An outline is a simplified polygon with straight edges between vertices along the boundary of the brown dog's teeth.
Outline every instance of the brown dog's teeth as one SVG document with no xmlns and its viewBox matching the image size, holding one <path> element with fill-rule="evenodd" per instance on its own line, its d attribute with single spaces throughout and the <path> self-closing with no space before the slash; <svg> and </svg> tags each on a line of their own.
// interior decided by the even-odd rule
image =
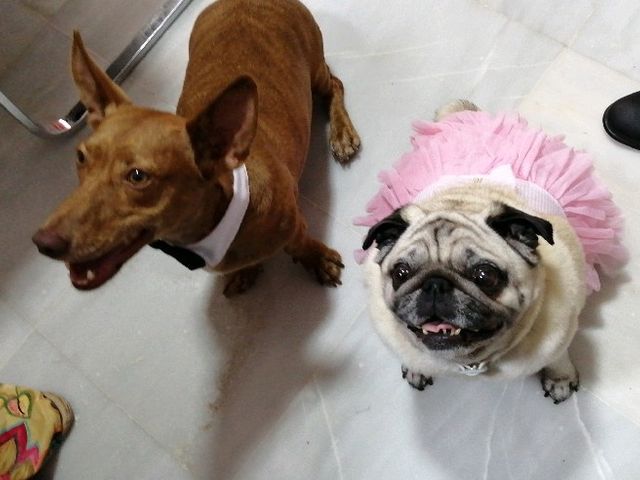
<svg viewBox="0 0 640 480">
<path fill-rule="evenodd" d="M 95 277 L 95 273 L 91 270 L 87 270 L 86 277 L 87 280 L 90 281 L 94 279 Z"/>
</svg>

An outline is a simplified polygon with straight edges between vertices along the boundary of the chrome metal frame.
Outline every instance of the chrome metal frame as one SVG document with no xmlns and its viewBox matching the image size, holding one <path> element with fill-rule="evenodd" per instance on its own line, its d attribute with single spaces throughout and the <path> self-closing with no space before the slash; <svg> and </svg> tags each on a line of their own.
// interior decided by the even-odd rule
<svg viewBox="0 0 640 480">
<path fill-rule="evenodd" d="M 105 72 L 117 83 L 121 83 L 137 64 L 146 54 L 173 22 L 193 0 L 167 0 L 156 15 L 143 28 L 108 67 Z M 68 135 L 76 131 L 83 126 L 87 113 L 83 103 L 77 102 L 65 116 L 46 124 L 39 124 L 31 118 L 0 91 L 0 104 L 4 109 L 33 134 L 45 138 L 54 138 Z"/>
</svg>

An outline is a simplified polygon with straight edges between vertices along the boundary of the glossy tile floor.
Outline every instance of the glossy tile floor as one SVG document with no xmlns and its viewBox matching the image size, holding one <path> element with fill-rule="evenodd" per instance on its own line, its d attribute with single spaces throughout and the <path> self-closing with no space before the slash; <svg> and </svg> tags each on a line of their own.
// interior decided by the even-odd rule
<svg viewBox="0 0 640 480">
<path fill-rule="evenodd" d="M 636 213 L 640 180 L 640 153 L 612 142 L 601 129 L 601 112 L 615 99 L 640 89 L 640 7 L 636 1 L 406 0 L 402 2 L 305 0 L 323 30 L 328 61 L 347 86 L 347 105 L 364 141 L 361 155 L 349 169 L 332 162 L 326 144 L 326 115 L 316 115 L 313 143 L 301 188 L 303 205 L 314 233 L 342 252 L 347 264 L 342 288 L 322 289 L 284 255 L 273 259 L 255 289 L 240 299 L 224 300 L 218 278 L 201 272 L 193 273 L 152 249 L 141 251 L 107 286 L 87 294 L 71 288 L 64 266 L 38 255 L 29 240 L 34 229 L 74 185 L 73 148 L 79 137 L 59 142 L 38 140 L 0 111 L 0 363 L 0 381 L 23 383 L 65 394 L 78 412 L 77 426 L 48 474 L 61 479 L 452 479 L 640 479 L 640 303 L 635 276 L 640 267 L 640 220 Z M 409 148 L 410 121 L 431 116 L 435 108 L 455 97 L 469 98 L 487 110 L 518 109 L 533 123 L 592 153 L 601 176 L 626 214 L 631 260 L 623 273 L 590 299 L 571 352 L 581 373 L 582 391 L 558 407 L 544 398 L 536 377 L 507 383 L 441 377 L 425 392 L 414 391 L 401 380 L 399 363 L 383 346 L 369 326 L 362 276 L 351 255 L 365 233 L 350 224 L 376 189 L 376 174 Z M 160 1 L 139 2 L 84 0 L 3 0 L 0 34 L 0 88 L 40 119 L 61 114 L 75 101 L 67 67 L 70 28 L 79 27 L 102 65 L 109 63 Z M 187 58 L 187 40 L 193 20 L 207 2 L 196 0 L 123 85 L 137 102 L 170 110 L 175 106 Z"/>
</svg>

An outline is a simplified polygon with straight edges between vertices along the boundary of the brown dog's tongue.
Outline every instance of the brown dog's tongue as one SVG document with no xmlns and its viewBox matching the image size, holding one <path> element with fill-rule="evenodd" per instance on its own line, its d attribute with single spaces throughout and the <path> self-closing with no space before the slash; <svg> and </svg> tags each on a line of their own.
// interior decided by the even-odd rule
<svg viewBox="0 0 640 480">
<path fill-rule="evenodd" d="M 99 258 L 85 262 L 69 264 L 70 278 L 73 286 L 81 290 L 89 290 L 99 287 L 116 274 L 124 263 L 151 240 L 151 234 L 147 231 L 143 231 L 140 235 L 129 244 L 115 249 Z"/>
<path fill-rule="evenodd" d="M 73 286 L 81 290 L 87 290 L 99 287 L 113 276 L 119 269 L 121 265 L 107 260 L 103 260 L 100 262 L 95 262 L 80 264 L 69 264 L 70 278 Z"/>
</svg>

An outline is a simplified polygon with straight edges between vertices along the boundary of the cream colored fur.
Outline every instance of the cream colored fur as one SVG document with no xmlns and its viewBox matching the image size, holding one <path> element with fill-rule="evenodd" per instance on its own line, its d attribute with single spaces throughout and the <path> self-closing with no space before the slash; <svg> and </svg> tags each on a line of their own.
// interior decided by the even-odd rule
<svg viewBox="0 0 640 480">
<path fill-rule="evenodd" d="M 409 372 L 407 379 L 415 386 L 411 379 L 417 374 L 426 377 L 449 374 L 460 375 L 460 364 L 486 362 L 489 367 L 484 376 L 502 379 L 509 379 L 542 371 L 543 388 L 557 402 L 566 399 L 577 386 L 577 373 L 568 357 L 567 350 L 578 328 L 578 316 L 583 308 L 586 296 L 584 264 L 582 248 L 573 229 L 564 217 L 542 215 L 532 211 L 512 192 L 494 184 L 479 183 L 449 188 L 439 192 L 425 202 L 404 209 L 402 215 L 411 225 L 427 212 L 460 210 L 467 214 L 484 216 L 497 201 L 547 220 L 553 225 L 554 246 L 541 241 L 537 249 L 540 259 L 539 266 L 526 275 L 537 275 L 532 293 L 533 302 L 521 315 L 509 335 L 499 338 L 486 350 L 487 356 L 460 358 L 430 350 L 420 342 L 392 312 L 385 301 L 383 270 L 375 260 L 378 250 L 372 246 L 364 266 L 370 293 L 370 312 L 373 323 L 381 338 L 400 359 Z M 439 118 L 474 104 L 459 100 L 439 110 Z"/>
<path fill-rule="evenodd" d="M 487 358 L 468 360 L 475 361 L 488 361 L 491 366 L 486 375 L 498 378 L 511 378 L 536 373 L 563 356 L 577 330 L 579 314 L 584 304 L 586 293 L 584 282 L 584 262 L 581 248 L 572 228 L 563 217 L 546 216 L 547 220 L 553 224 L 555 244 L 551 246 L 542 241 L 538 248 L 541 273 L 537 282 L 537 300 L 518 322 L 520 328 L 507 344 Z M 384 301 L 381 267 L 374 260 L 378 250 L 373 247 L 364 265 L 370 292 L 370 311 L 374 325 L 381 337 L 409 369 L 427 376 L 459 372 L 459 365 L 464 359 L 448 360 L 426 348 L 397 320 Z M 429 210 L 438 210 L 438 204 L 449 205 L 453 199 L 476 198 L 470 209 L 478 211 L 489 208 L 491 203 L 496 200 L 524 211 L 529 210 L 519 200 L 499 187 L 487 185 L 471 185 L 446 190 L 428 200 Z M 469 202 L 465 202 L 464 207 L 470 207 Z M 412 215 L 420 215 L 415 209 Z"/>
</svg>

